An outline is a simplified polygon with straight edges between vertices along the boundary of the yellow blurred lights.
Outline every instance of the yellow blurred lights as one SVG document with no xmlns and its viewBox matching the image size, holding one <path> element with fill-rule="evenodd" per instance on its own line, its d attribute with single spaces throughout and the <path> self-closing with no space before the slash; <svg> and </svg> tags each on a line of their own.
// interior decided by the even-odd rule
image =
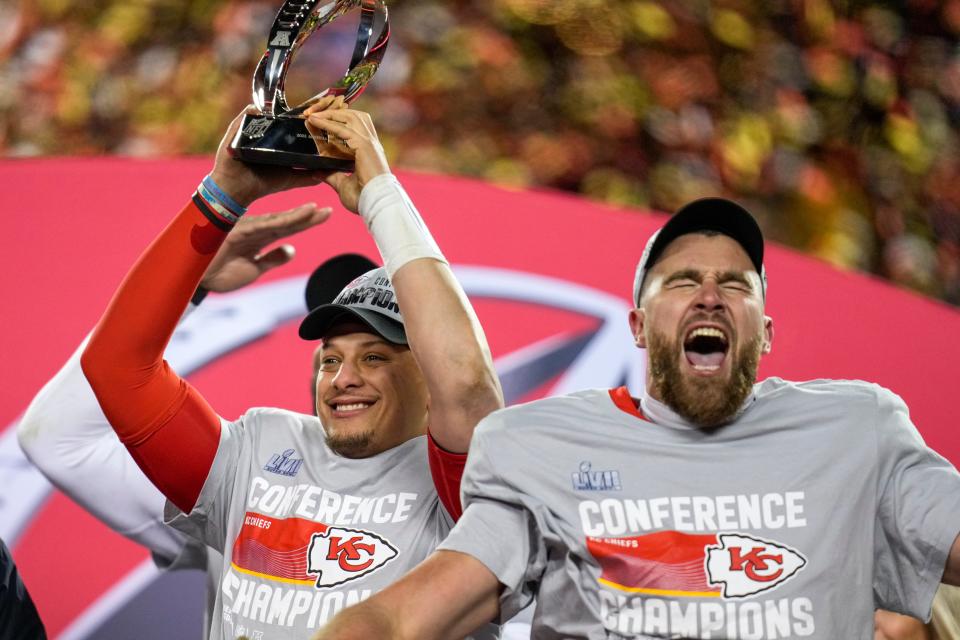
<svg viewBox="0 0 960 640">
<path fill-rule="evenodd" d="M 657 41 L 670 39 L 676 34 L 677 26 L 672 16 L 661 6 L 655 2 L 642 1 L 633 3 L 630 8 L 630 12 L 635 29 L 646 39 Z"/>
<path fill-rule="evenodd" d="M 773 137 L 770 125 L 760 116 L 753 114 L 744 114 L 733 123 L 723 138 L 722 147 L 722 154 L 726 164 L 742 178 L 749 182 L 758 177 L 763 164 L 772 149 Z"/>
<path fill-rule="evenodd" d="M 755 41 L 755 34 L 753 28 L 743 16 L 735 11 L 727 9 L 720 9 L 715 12 L 710 26 L 713 33 L 720 41 L 729 46 L 740 49 L 748 50 L 753 48 Z"/>
<path fill-rule="evenodd" d="M 556 27 L 559 38 L 569 49 L 583 55 L 594 56 L 603 56 L 617 52 L 623 45 L 622 21 L 620 15 L 603 2 L 583 2 L 577 15 L 565 21 Z"/>
<path fill-rule="evenodd" d="M 836 19 L 833 8 L 829 0 L 807 0 L 803 4 L 803 9 L 805 21 L 807 26 L 813 34 L 823 40 L 827 40 L 831 39 L 835 32 Z"/>
<path fill-rule="evenodd" d="M 101 20 L 101 28 L 108 37 L 115 42 L 130 45 L 146 33 L 151 16 L 151 11 L 149 7 L 141 5 L 125 4 L 115 4 L 109 9 Z"/>
<path fill-rule="evenodd" d="M 577 10 L 578 0 L 501 0 L 501 4 L 519 18 L 531 24 L 546 25 L 555 25 L 571 18 Z"/>
<path fill-rule="evenodd" d="M 885 125 L 885 132 L 888 142 L 899 154 L 905 168 L 914 173 L 923 173 L 928 169 L 933 156 L 932 149 L 924 143 L 919 127 L 915 121 L 905 116 L 898 114 L 890 114 Z"/>
</svg>

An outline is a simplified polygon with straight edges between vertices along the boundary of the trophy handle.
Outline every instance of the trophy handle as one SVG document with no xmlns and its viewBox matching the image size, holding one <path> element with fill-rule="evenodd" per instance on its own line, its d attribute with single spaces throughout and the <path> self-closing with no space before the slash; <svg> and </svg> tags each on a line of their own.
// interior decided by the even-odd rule
<svg viewBox="0 0 960 640">
<path fill-rule="evenodd" d="M 349 103 L 361 94 L 370 78 L 378 68 L 389 42 L 390 32 L 387 8 L 383 0 L 286 0 L 277 14 L 269 35 L 268 46 L 257 67 L 253 77 L 253 104 L 263 115 L 276 117 L 283 115 L 296 117 L 322 97 L 330 94 L 343 96 Z M 348 71 L 337 84 L 324 90 L 292 109 L 287 105 L 284 87 L 286 73 L 292 58 L 305 40 L 316 30 L 359 5 L 361 12 L 356 44 Z M 371 45 L 374 23 L 378 12 L 384 15 L 383 28 L 377 40 Z"/>
<path fill-rule="evenodd" d="M 369 43 L 373 33 L 373 28 L 376 15 L 376 4 L 370 0 L 361 0 L 361 13 L 357 40 L 351 60 L 350 65 L 350 70 L 362 63 L 370 50 Z M 389 38 L 389 25 L 387 24 L 385 30 L 386 37 Z M 377 58 L 382 59 L 382 51 Z"/>
</svg>

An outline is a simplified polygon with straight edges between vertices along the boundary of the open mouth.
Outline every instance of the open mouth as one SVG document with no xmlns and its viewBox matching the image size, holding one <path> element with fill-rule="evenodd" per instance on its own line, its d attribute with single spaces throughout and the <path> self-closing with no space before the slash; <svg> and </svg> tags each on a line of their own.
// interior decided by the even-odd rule
<svg viewBox="0 0 960 640">
<path fill-rule="evenodd" d="M 724 331 L 715 327 L 698 327 L 691 330 L 687 335 L 684 341 L 684 352 L 687 360 L 696 371 L 707 373 L 718 371 L 725 360 L 729 346 L 729 339 Z"/>
</svg>

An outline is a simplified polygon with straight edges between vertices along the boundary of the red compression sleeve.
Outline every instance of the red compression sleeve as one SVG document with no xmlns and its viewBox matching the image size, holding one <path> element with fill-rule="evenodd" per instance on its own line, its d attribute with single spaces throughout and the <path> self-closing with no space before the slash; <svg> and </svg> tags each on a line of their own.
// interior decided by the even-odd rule
<svg viewBox="0 0 960 640">
<path fill-rule="evenodd" d="M 81 358 L 82 368 L 109 422 L 148 478 L 182 511 L 190 512 L 195 505 L 218 448 L 220 432 L 220 419 L 198 392 L 173 372 L 162 358 L 163 352 L 181 316 L 212 258 L 228 233 L 217 227 L 191 201 L 148 247 L 126 276 L 96 328 Z"/>
<path fill-rule="evenodd" d="M 434 484 L 441 502 L 456 522 L 463 512 L 460 496 L 460 486 L 468 454 L 448 452 L 439 446 L 428 431 L 428 459 Z"/>
</svg>

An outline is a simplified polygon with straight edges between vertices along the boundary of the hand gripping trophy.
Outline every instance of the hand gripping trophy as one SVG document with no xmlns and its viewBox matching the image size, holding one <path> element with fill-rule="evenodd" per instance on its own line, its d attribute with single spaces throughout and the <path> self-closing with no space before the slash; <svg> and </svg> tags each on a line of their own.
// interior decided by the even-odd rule
<svg viewBox="0 0 960 640">
<path fill-rule="evenodd" d="M 341 96 L 349 103 L 360 95 L 380 65 L 390 37 L 387 8 L 383 0 L 286 0 L 277 15 L 269 34 L 268 47 L 258 65 L 253 78 L 253 104 L 256 111 L 246 114 L 230 148 L 233 155 L 247 162 L 278 165 L 310 170 L 321 169 L 348 171 L 353 169 L 353 160 L 322 133 L 312 134 L 306 127 L 303 112 L 322 98 L 329 96 Z M 357 8 L 361 11 L 356 43 L 348 71 L 338 82 L 292 109 L 287 104 L 284 89 L 285 77 L 293 56 L 310 35 L 335 19 Z"/>
</svg>

